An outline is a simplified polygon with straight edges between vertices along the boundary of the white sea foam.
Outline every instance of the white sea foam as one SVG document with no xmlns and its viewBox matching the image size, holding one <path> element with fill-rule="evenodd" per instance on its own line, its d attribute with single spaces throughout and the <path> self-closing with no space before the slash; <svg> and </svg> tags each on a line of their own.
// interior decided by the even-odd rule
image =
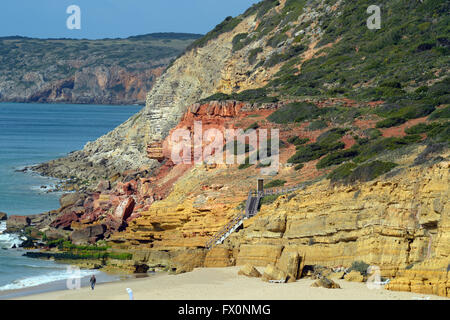
<svg viewBox="0 0 450 320">
<path fill-rule="evenodd" d="M 11 248 L 15 246 L 17 247 L 23 242 L 18 235 L 14 234 L 4 233 L 6 229 L 6 222 L 0 222 L 0 248 Z"/>
<path fill-rule="evenodd" d="M 82 278 L 93 274 L 97 274 L 100 272 L 97 270 L 80 270 L 80 273 L 76 277 L 71 273 L 65 270 L 56 270 L 47 274 L 20 279 L 16 280 L 9 284 L 0 287 L 0 291 L 22 289 L 26 288 L 63 280 L 78 278 Z"/>
</svg>

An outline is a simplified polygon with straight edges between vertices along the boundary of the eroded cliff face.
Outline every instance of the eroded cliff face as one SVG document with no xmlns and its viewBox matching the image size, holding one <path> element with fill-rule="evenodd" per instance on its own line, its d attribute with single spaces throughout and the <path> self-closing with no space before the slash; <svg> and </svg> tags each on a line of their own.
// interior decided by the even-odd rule
<svg viewBox="0 0 450 320">
<path fill-rule="evenodd" d="M 74 175 L 81 179 L 90 179 L 94 177 L 104 177 L 108 178 L 113 174 L 127 170 L 151 169 L 157 166 L 157 162 L 147 158 L 146 151 L 147 143 L 153 140 L 164 138 L 167 134 L 177 123 L 188 106 L 200 99 L 214 93 L 220 78 L 220 73 L 224 62 L 229 58 L 231 50 L 229 35 L 224 35 L 203 48 L 188 52 L 177 60 L 173 64 L 156 82 L 153 88 L 147 95 L 145 108 L 117 128 L 95 141 L 87 144 L 84 149 L 71 154 L 66 157 L 35 168 L 37 170 L 45 174 L 62 178 Z"/>
<path fill-rule="evenodd" d="M 16 36 L 10 37 L 0 37 L 0 101 L 13 102 L 68 103 L 95 104 L 144 104 L 147 92 L 151 89 L 157 77 L 159 77 L 170 62 L 183 52 L 185 48 L 202 35 L 177 33 L 155 33 L 125 38 L 89 40 L 87 39 L 41 39 Z"/>
<path fill-rule="evenodd" d="M 61 79 L 47 79 L 44 73 L 36 72 L 29 72 L 24 74 L 21 82 L 5 81 L 0 75 L 0 101 L 19 102 L 56 103 L 94 104 L 144 104 L 146 95 L 151 88 L 154 82 L 164 71 L 164 66 L 169 63 L 169 59 L 165 59 L 156 64 L 141 63 L 139 69 L 132 71 L 126 68 L 117 66 L 101 66 L 80 68 L 74 75 Z M 26 87 L 24 83 L 31 83 Z"/>
<path fill-rule="evenodd" d="M 236 260 L 237 265 L 248 263 L 263 265 L 276 262 L 283 249 L 295 250 L 304 255 L 306 264 L 332 267 L 343 266 L 348 267 L 355 261 L 362 261 L 380 267 L 382 275 L 389 278 L 400 277 L 390 283 L 389 289 L 438 294 L 450 297 L 448 278 L 448 267 L 450 263 L 449 228 L 450 211 L 448 206 L 449 192 L 449 161 L 436 164 L 405 168 L 397 174 L 383 177 L 372 182 L 347 186 L 333 186 L 327 181 L 320 182 L 293 194 L 280 197 L 272 206 L 264 206 L 257 216 L 245 222 L 245 227 L 242 231 L 231 236 L 225 245 L 230 249 L 237 251 Z M 437 286 L 443 281 L 443 288 Z"/>
<path fill-rule="evenodd" d="M 266 44 L 278 31 L 276 28 L 241 50 L 233 50 L 233 39 L 240 34 L 254 32 L 263 20 L 269 21 L 271 12 L 282 9 L 284 2 L 280 6 L 270 9 L 262 18 L 254 14 L 244 17 L 236 27 L 207 42 L 204 46 L 189 50 L 174 62 L 155 83 L 152 89 L 147 95 L 145 108 L 127 121 L 106 135 L 93 142 L 87 143 L 83 150 L 71 154 L 66 157 L 34 168 L 36 170 L 47 175 L 63 178 L 73 176 L 92 184 L 91 178 L 108 178 L 118 172 L 129 170 L 152 170 L 157 166 L 157 162 L 148 159 L 145 154 L 147 144 L 152 141 L 164 139 L 171 129 L 175 127 L 189 105 L 217 93 L 228 93 L 263 87 L 278 72 L 285 61 L 268 65 L 263 62 L 285 51 L 290 47 L 293 39 L 280 42 L 275 48 Z M 290 29 L 297 29 L 302 24 L 312 24 L 302 32 L 303 41 L 311 48 L 303 54 L 304 62 L 313 57 L 318 50 L 316 46 L 323 33 L 318 26 L 320 18 L 325 15 L 334 14 L 340 2 L 328 10 L 324 2 L 306 5 L 303 15 L 290 24 Z M 250 57 L 257 48 L 262 48 L 253 62 Z"/>
<path fill-rule="evenodd" d="M 432 162 L 418 166 L 411 166 L 409 159 L 405 159 L 400 168 L 373 181 L 348 185 L 334 185 L 324 178 L 315 183 L 305 184 L 302 190 L 280 196 L 272 205 L 263 205 L 258 215 L 244 222 L 244 228 L 233 234 L 221 245 L 208 252 L 200 266 L 211 267 L 250 264 L 257 266 L 277 265 L 284 252 L 297 252 L 303 259 L 302 264 L 330 267 L 349 267 L 354 261 L 361 261 L 380 268 L 382 276 L 391 279 L 387 289 L 450 296 L 450 284 L 448 276 L 448 267 L 450 263 L 450 211 L 448 206 L 450 165 L 449 161 Z M 234 167 L 201 165 L 195 167 L 173 170 L 160 183 L 175 179 L 173 188 L 169 190 L 167 197 L 141 211 L 139 217 L 132 221 L 124 232 L 116 233 L 109 239 L 116 249 L 132 249 L 150 256 L 157 255 L 162 251 L 177 252 L 181 249 L 202 248 L 214 233 L 231 220 L 239 211 L 239 204 L 246 199 L 246 190 L 253 189 L 257 175 L 242 175 Z M 280 177 L 287 178 L 293 168 L 286 167 L 280 170 Z M 410 158 L 415 158 L 420 150 L 416 150 Z M 151 263 L 143 259 L 142 263 Z"/>
</svg>

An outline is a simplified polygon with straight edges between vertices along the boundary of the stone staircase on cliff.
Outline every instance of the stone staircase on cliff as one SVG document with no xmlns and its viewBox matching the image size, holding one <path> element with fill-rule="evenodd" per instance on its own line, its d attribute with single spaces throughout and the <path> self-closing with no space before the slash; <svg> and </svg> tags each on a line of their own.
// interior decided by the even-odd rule
<svg viewBox="0 0 450 320">
<path fill-rule="evenodd" d="M 226 225 L 221 229 L 207 242 L 205 246 L 208 250 L 212 248 L 217 245 L 221 244 L 226 239 L 242 225 L 243 225 L 244 220 L 250 218 L 254 216 L 258 213 L 260 207 L 261 199 L 266 196 L 271 195 L 279 195 L 289 193 L 300 189 L 305 186 L 302 184 L 289 188 L 271 189 L 260 191 L 249 191 L 248 197 L 246 202 L 245 211 L 240 212 Z"/>
</svg>

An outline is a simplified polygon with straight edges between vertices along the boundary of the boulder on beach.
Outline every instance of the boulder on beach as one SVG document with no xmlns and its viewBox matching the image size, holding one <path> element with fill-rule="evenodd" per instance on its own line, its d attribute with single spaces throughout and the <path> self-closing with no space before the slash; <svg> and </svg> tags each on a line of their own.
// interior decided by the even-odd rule
<svg viewBox="0 0 450 320">
<path fill-rule="evenodd" d="M 56 228 L 67 229 L 65 230 L 70 229 L 72 222 L 75 222 L 79 220 L 79 218 L 75 212 L 71 211 L 67 211 L 53 221 L 50 225 L 51 227 Z"/>
<path fill-rule="evenodd" d="M 263 281 L 268 282 L 272 280 L 285 282 L 287 279 L 288 275 L 283 271 L 279 269 L 274 265 L 272 264 L 268 264 L 265 269 L 262 278 Z"/>
<path fill-rule="evenodd" d="M 343 279 L 343 278 L 345 274 L 344 270 L 339 272 L 335 272 L 329 275 L 329 278 L 332 280 L 339 279 Z"/>
<path fill-rule="evenodd" d="M 249 277 L 257 277 L 257 278 L 261 277 L 261 275 L 260 273 L 255 267 L 250 264 L 246 264 L 239 270 L 238 275 L 243 275 Z"/>
<path fill-rule="evenodd" d="M 48 227 L 45 231 L 41 231 L 44 232 L 48 240 L 55 240 L 63 238 L 65 239 L 67 238 L 70 231 L 61 230 L 61 229 L 52 228 Z"/>
<path fill-rule="evenodd" d="M 335 289 L 340 288 L 340 285 L 329 279 L 325 277 L 323 277 L 319 279 L 312 284 L 311 287 L 321 287 L 329 289 Z"/>
<path fill-rule="evenodd" d="M 8 220 L 7 219 L 7 214 L 3 212 L 0 212 L 0 221 Z"/>
<path fill-rule="evenodd" d="M 359 271 L 353 270 L 352 271 L 345 275 L 344 278 L 345 280 L 353 282 L 364 282 L 364 277 Z"/>
<path fill-rule="evenodd" d="M 298 252 L 294 251 L 291 251 L 284 249 L 276 265 L 277 268 L 285 272 L 289 277 L 289 281 L 294 281 L 298 278 L 299 268 L 301 258 Z"/>
<path fill-rule="evenodd" d="M 30 225 L 31 221 L 29 217 L 28 216 L 24 216 L 12 215 L 13 216 L 9 216 L 6 223 L 8 233 L 9 232 L 16 232 L 20 231 L 26 227 Z"/>
<path fill-rule="evenodd" d="M 90 226 L 80 230 L 77 230 L 73 231 L 70 237 L 73 243 L 77 245 L 82 245 L 91 243 L 95 243 L 97 241 L 102 239 L 106 230 L 106 226 L 102 224 L 103 225 L 96 225 Z"/>
</svg>

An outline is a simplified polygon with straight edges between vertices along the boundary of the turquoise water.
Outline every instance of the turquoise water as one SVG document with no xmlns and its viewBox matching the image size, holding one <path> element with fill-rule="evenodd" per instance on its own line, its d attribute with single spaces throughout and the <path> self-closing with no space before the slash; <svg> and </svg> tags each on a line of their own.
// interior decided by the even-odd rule
<svg viewBox="0 0 450 320">
<path fill-rule="evenodd" d="M 14 171 L 22 167 L 39 163 L 64 156 L 69 152 L 81 149 L 86 142 L 94 140 L 110 131 L 140 110 L 140 106 L 73 105 L 67 104 L 34 104 L 0 103 L 0 211 L 10 214 L 26 215 L 44 212 L 58 208 L 58 199 L 60 194 L 48 194 L 39 187 L 43 185 L 51 184 L 54 180 L 31 174 L 26 174 Z"/>
<path fill-rule="evenodd" d="M 113 129 L 140 110 L 141 106 L 112 106 L 90 105 L 46 104 L 28 104 L 0 103 L 0 211 L 10 214 L 24 215 L 43 212 L 59 208 L 59 194 L 55 193 L 47 194 L 40 189 L 41 185 L 49 184 L 53 180 L 34 174 L 30 174 L 14 171 L 19 168 L 64 156 L 69 152 L 81 149 L 86 142 L 94 140 Z M 20 239 L 16 236 L 2 233 L 5 228 L 5 222 L 0 222 L 0 299 L 4 298 L 3 292 L 54 283 L 58 283 L 58 288 L 63 289 L 67 278 L 71 276 L 65 265 L 60 265 L 53 262 L 22 257 L 23 251 L 19 249 L 3 250 L 9 248 L 14 244 L 20 244 Z M 111 281 L 111 277 L 99 273 L 99 282 L 106 281 Z M 87 277 L 93 272 L 88 270 L 82 270 L 80 276 Z M 52 286 L 51 290 L 57 287 Z"/>
</svg>

